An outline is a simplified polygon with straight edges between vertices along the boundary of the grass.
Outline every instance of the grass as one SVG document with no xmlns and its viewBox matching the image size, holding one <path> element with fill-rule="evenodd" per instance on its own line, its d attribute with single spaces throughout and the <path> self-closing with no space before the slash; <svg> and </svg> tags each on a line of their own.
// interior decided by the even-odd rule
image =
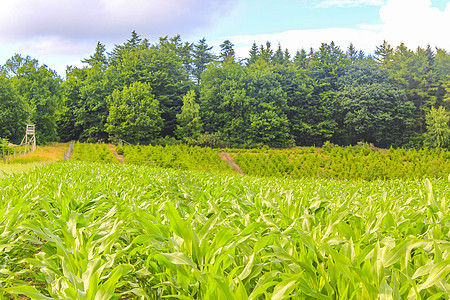
<svg viewBox="0 0 450 300">
<path fill-rule="evenodd" d="M 361 180 L 343 181 L 312 179 L 263 178 L 158 168 L 146 166 L 73 162 L 61 162 L 46 166 L 25 174 L 7 175 L 0 183 L 0 259 L 2 266 L 0 277 L 0 290 L 6 295 L 23 295 L 36 299 L 117 299 L 121 297 L 135 299 L 446 299 L 450 296 L 450 193 L 448 179 L 398 180 L 366 182 Z"/>
<path fill-rule="evenodd" d="M 51 145 L 41 146 L 37 146 L 36 151 L 31 152 L 24 155 L 20 155 L 14 156 L 12 155 L 7 158 L 6 163 L 15 164 L 22 164 L 40 162 L 53 162 L 65 159 L 64 158 L 64 152 L 67 151 L 68 145 L 67 143 L 52 143 Z"/>
<path fill-rule="evenodd" d="M 0 160 L 0 179 L 6 175 L 4 174 L 20 173 L 27 172 L 37 167 L 43 166 L 64 159 L 64 152 L 67 151 L 68 145 L 65 143 L 54 143 L 46 146 L 37 146 L 36 151 L 31 152 L 25 155 L 16 155 L 18 156 L 11 155 L 5 160 Z"/>
<path fill-rule="evenodd" d="M 24 164 L 25 163 L 14 163 L 4 164 L 0 163 L 0 178 L 2 178 L 9 174 L 14 174 L 27 172 L 34 169 L 34 168 L 44 166 L 48 164 L 48 162 L 36 162 L 30 163 L 32 162 Z"/>
</svg>

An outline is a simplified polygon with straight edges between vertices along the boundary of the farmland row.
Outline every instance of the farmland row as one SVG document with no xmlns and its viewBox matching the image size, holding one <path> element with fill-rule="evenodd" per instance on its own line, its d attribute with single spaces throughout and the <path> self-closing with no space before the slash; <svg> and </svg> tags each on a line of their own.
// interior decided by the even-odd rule
<svg viewBox="0 0 450 300">
<path fill-rule="evenodd" d="M 24 295 L 37 299 L 117 299 L 121 297 L 159 299 L 165 297 L 181 299 L 283 299 L 287 298 L 342 299 L 444 299 L 450 295 L 449 277 L 450 267 L 450 201 L 449 178 L 414 181 L 340 181 L 312 179 L 263 178 L 158 168 L 148 166 L 70 162 L 59 162 L 25 174 L 7 175 L 0 183 L 0 218 L 1 259 L 0 288 L 3 294 Z"/>
<path fill-rule="evenodd" d="M 125 155 L 124 163 L 128 163 L 180 169 L 203 170 L 226 172 L 232 172 L 232 168 L 219 158 L 219 152 L 230 153 L 236 163 L 245 174 L 259 176 L 298 178 L 310 178 L 337 179 L 341 180 L 354 179 L 374 180 L 379 179 L 407 179 L 430 178 L 446 178 L 450 173 L 450 152 L 446 150 L 433 149 L 411 150 L 400 149 L 374 150 L 369 147 L 333 147 L 322 149 L 313 148 L 289 150 L 268 150 L 216 149 L 177 145 L 173 146 L 126 146 L 118 150 Z"/>
</svg>

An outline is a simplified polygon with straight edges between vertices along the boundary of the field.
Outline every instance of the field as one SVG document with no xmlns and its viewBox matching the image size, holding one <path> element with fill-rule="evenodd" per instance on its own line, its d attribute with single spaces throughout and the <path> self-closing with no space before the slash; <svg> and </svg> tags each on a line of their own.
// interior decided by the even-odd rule
<svg viewBox="0 0 450 300">
<path fill-rule="evenodd" d="M 24 296 L 35 299 L 448 299 L 450 295 L 450 177 L 409 180 L 337 180 L 313 178 L 263 177 L 236 174 L 217 154 L 223 150 L 202 149 L 181 146 L 161 148 L 157 151 L 144 147 L 125 149 L 125 162 L 131 157 L 142 164 L 119 164 L 104 145 L 76 144 L 71 162 L 62 161 L 36 168 L 26 173 L 4 174 L 0 182 L 0 261 L 0 290 L 4 298 Z M 204 171 L 195 171 L 188 168 L 200 168 L 203 161 Z M 190 152 L 184 159 L 178 154 Z"/>
<path fill-rule="evenodd" d="M 416 150 L 394 149 L 385 150 L 373 148 L 365 144 L 354 147 L 343 148 L 336 146 L 330 146 L 326 148 L 301 148 L 289 150 L 255 149 L 216 149 L 196 147 L 190 147 L 185 145 L 165 146 L 126 146 L 119 150 L 125 156 L 124 163 L 128 163 L 170 168 L 235 173 L 228 163 L 220 159 L 220 154 L 228 154 L 244 174 L 268 177 L 281 177 L 297 179 L 309 178 L 347 180 L 362 179 L 369 181 L 381 179 L 405 179 L 412 180 L 426 178 L 447 178 L 450 173 L 450 151 L 446 150 L 428 149 Z"/>
<path fill-rule="evenodd" d="M 38 146 L 36 151 L 29 153 L 25 155 L 12 155 L 8 156 L 5 160 L 0 160 L 0 179 L 6 174 L 27 172 L 37 167 L 46 165 L 63 159 L 65 151 L 67 151 L 67 144 L 58 143 L 54 143 L 47 146 Z"/>
</svg>

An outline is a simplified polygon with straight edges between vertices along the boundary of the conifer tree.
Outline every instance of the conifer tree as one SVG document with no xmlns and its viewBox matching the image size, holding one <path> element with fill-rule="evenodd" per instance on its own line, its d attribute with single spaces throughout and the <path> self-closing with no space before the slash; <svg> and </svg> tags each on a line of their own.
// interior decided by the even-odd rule
<svg viewBox="0 0 450 300">
<path fill-rule="evenodd" d="M 205 38 L 202 38 L 198 43 L 194 45 L 193 56 L 193 63 L 194 67 L 192 73 L 196 80 L 197 84 L 200 84 L 201 80 L 201 75 L 206 68 L 208 64 L 214 61 L 215 55 L 211 52 L 212 46 L 210 48 L 208 45 Z"/>
<path fill-rule="evenodd" d="M 389 43 L 388 43 L 385 39 L 381 45 L 376 47 L 375 56 L 376 54 L 376 61 L 380 64 L 384 64 L 388 62 L 391 57 L 394 53 L 394 50 Z"/>
<path fill-rule="evenodd" d="M 229 41 L 230 40 L 226 40 L 220 45 L 221 49 L 219 57 L 222 61 L 230 60 L 234 60 L 235 58 L 234 44 Z"/>
<path fill-rule="evenodd" d="M 253 63 L 258 59 L 259 53 L 258 47 L 256 43 L 257 42 L 253 42 L 252 46 L 249 52 L 250 57 L 249 58 L 247 61 L 247 65 L 249 65 Z"/>
</svg>

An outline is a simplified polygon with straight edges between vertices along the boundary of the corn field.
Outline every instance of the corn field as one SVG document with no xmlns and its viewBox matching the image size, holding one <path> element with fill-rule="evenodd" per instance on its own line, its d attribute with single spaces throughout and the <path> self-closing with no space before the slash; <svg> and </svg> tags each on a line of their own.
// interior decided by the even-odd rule
<svg viewBox="0 0 450 300">
<path fill-rule="evenodd" d="M 0 182 L 0 289 L 4 298 L 26 296 L 32 299 L 307 299 L 449 299 L 450 295 L 450 203 L 450 178 L 412 181 L 340 181 L 313 179 L 264 178 L 128 165 L 75 162 L 58 162 L 24 174 L 4 175 Z"/>
</svg>

